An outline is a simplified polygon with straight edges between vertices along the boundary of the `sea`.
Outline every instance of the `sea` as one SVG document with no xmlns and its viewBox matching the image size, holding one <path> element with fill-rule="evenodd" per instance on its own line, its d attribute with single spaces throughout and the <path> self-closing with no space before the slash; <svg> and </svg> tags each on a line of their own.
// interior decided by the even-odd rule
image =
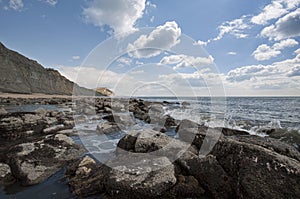
<svg viewBox="0 0 300 199">
<path fill-rule="evenodd" d="M 213 127 L 225 127 L 242 130 L 246 130 L 249 134 L 256 135 L 263 137 L 268 135 L 264 133 L 263 129 L 280 129 L 286 131 L 300 134 L 300 97 L 213 97 L 215 98 L 207 97 L 137 97 L 146 101 L 157 102 L 162 102 L 164 114 L 169 115 L 179 120 L 188 119 L 198 123 Z M 78 198 L 70 192 L 64 173 L 66 168 L 63 168 L 58 172 L 43 183 L 25 188 L 17 185 L 0 189 L 0 199 L 25 199 L 33 197 L 37 199 L 39 198 L 48 199 L 61 199 L 74 198 Z M 96 157 L 101 162 L 112 157 L 118 141 L 126 134 L 126 130 L 121 132 L 117 132 L 107 136 L 93 133 L 99 123 L 104 122 L 102 119 L 96 120 L 93 119 L 85 123 L 77 125 L 75 127 L 78 131 L 85 132 L 82 136 L 74 136 L 72 137 L 77 143 L 85 146 L 88 150 L 87 154 Z M 33 111 L 38 108 L 56 109 L 61 110 L 60 106 L 30 105 L 12 106 L 5 107 L 9 112 L 24 111 Z M 146 124 L 141 121 L 135 121 L 139 124 L 137 128 L 152 128 L 151 124 Z M 174 130 L 166 133 L 174 137 Z M 101 196 L 89 197 L 91 198 L 101 198 Z"/>
</svg>

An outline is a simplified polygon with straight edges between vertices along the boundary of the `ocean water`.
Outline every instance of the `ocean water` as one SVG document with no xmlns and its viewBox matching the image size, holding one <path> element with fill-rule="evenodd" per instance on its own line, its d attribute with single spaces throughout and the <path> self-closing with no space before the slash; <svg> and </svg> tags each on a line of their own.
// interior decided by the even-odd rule
<svg viewBox="0 0 300 199">
<path fill-rule="evenodd" d="M 195 97 L 191 98 L 187 97 L 178 98 L 172 97 L 143 97 L 142 99 L 150 101 L 180 102 L 181 104 L 170 104 L 164 107 L 169 115 L 177 119 L 188 119 L 214 127 L 224 126 L 236 129 L 243 129 L 252 134 L 259 134 L 260 130 L 266 128 L 280 128 L 288 130 L 295 130 L 300 132 L 300 97 L 229 97 L 225 98 Z M 182 102 L 188 102 L 190 105 L 181 105 Z"/>
</svg>

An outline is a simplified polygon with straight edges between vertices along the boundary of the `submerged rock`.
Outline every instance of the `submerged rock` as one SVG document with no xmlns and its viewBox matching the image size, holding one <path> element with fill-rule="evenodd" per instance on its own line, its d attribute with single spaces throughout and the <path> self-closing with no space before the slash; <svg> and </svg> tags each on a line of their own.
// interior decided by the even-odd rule
<svg viewBox="0 0 300 199">
<path fill-rule="evenodd" d="M 56 135 L 46 136 L 42 140 L 31 142 L 23 143 L 15 146 L 10 149 L 7 156 L 12 169 L 13 175 L 21 181 L 23 185 L 30 185 L 37 184 L 45 180 L 56 172 L 69 161 L 77 159 L 85 150 L 80 146 L 75 144 L 70 138 L 66 136 L 61 134 Z"/>
</svg>

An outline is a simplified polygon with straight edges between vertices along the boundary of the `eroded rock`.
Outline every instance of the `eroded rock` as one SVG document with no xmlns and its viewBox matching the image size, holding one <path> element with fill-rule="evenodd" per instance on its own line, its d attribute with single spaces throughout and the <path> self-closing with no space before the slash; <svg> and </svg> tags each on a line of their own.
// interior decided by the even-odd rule
<svg viewBox="0 0 300 199">
<path fill-rule="evenodd" d="M 49 177 L 57 171 L 69 161 L 77 159 L 84 151 L 84 150 L 81 146 L 74 144 L 70 137 L 60 134 L 56 135 L 52 135 L 44 137 L 43 139 L 38 141 L 19 144 L 11 148 L 7 156 L 12 169 L 13 174 L 21 181 L 23 185 L 31 185 L 39 183 L 43 181 Z"/>
</svg>

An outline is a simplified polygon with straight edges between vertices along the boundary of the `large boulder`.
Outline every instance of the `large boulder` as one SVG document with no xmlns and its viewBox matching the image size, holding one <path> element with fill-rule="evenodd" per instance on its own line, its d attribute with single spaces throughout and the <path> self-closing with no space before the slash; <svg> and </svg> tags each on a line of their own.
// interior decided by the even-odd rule
<svg viewBox="0 0 300 199">
<path fill-rule="evenodd" d="M 128 156 L 119 156 L 107 163 L 112 169 L 111 169 L 107 179 L 106 188 L 108 194 L 114 197 L 121 198 L 155 198 L 162 197 L 171 188 L 175 185 L 176 181 L 174 167 L 170 161 L 165 157 L 158 157 L 152 156 L 145 154 L 141 156 L 137 154 L 132 154 Z"/>
<path fill-rule="evenodd" d="M 178 158 L 184 152 L 189 149 L 190 145 L 187 144 L 179 140 L 170 137 L 163 133 L 149 129 L 146 129 L 141 131 L 130 131 L 119 141 L 117 150 L 117 154 L 124 153 L 127 151 L 135 153 L 150 153 L 157 156 L 166 156 L 172 161 Z"/>
<path fill-rule="evenodd" d="M 243 140 L 243 142 L 224 137 L 218 141 L 211 153 L 215 156 L 217 160 L 224 170 L 231 178 L 231 185 L 235 191 L 236 197 L 241 198 L 297 198 L 300 194 L 299 184 L 300 180 L 300 164 L 298 160 L 286 156 L 278 153 L 267 146 L 265 148 L 263 144 L 259 145 L 248 143 Z"/>
<path fill-rule="evenodd" d="M 189 174 L 193 176 L 198 180 L 199 184 L 209 191 L 211 195 L 215 198 L 231 198 L 234 196 L 234 192 L 232 189 L 230 182 L 230 178 L 216 159 L 216 157 L 211 155 L 202 158 L 188 151 L 182 155 L 176 162 L 178 164 Z"/>
<path fill-rule="evenodd" d="M 23 143 L 15 146 L 10 149 L 7 155 L 8 161 L 12 169 L 13 175 L 19 179 L 23 185 L 30 185 L 37 184 L 43 181 L 58 171 L 61 167 L 65 165 L 70 161 L 77 159 L 85 150 L 80 146 L 74 143 L 72 139 L 66 136 L 61 134 L 51 135 L 45 137 L 41 140 L 32 142 Z"/>
</svg>

